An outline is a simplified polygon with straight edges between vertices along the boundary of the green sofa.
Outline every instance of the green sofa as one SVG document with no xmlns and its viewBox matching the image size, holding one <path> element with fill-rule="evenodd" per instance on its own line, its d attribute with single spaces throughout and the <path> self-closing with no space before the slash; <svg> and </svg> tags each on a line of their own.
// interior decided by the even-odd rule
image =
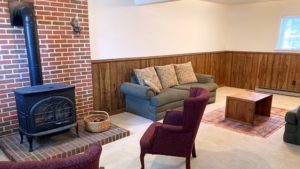
<svg viewBox="0 0 300 169">
<path fill-rule="evenodd" d="M 216 90 L 218 86 L 214 81 L 214 77 L 210 75 L 200 74 L 196 74 L 198 82 L 196 83 L 185 84 L 176 86 L 162 90 L 161 94 L 156 94 L 152 89 L 146 86 L 139 85 L 135 77 L 131 77 L 131 82 L 126 82 L 121 85 L 120 90 L 125 96 L 126 111 L 131 113 L 136 114 L 155 121 L 162 119 L 165 115 L 165 111 L 169 109 L 173 109 L 178 108 L 183 106 L 183 100 L 189 96 L 189 91 L 190 87 L 201 87 L 206 89 L 210 92 L 210 96 L 209 103 L 214 103 L 216 98 Z"/>
<path fill-rule="evenodd" d="M 296 109 L 288 112 L 285 117 L 286 124 L 285 127 L 284 137 L 283 137 L 285 142 L 291 143 L 293 144 L 300 145 L 300 107 Z"/>
</svg>

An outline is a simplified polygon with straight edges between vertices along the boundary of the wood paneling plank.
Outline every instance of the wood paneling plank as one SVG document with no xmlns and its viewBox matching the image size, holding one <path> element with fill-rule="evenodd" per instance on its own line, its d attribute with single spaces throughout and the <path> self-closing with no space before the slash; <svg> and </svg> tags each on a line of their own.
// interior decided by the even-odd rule
<svg viewBox="0 0 300 169">
<path fill-rule="evenodd" d="M 295 91 L 300 92 L 300 66 L 297 66 L 296 69 L 295 75 L 295 79 L 294 80 L 296 81 L 295 90 L 294 88 Z M 300 57 L 297 57 L 297 59 L 293 61 L 297 62 L 297 65 L 300 65 Z"/>
<path fill-rule="evenodd" d="M 94 108 L 95 110 L 99 110 L 110 111 L 111 109 L 110 104 L 111 100 L 110 97 L 110 93 L 111 87 L 110 80 L 109 63 L 105 63 L 101 64 L 93 65 L 93 84 L 94 92 Z"/>
</svg>

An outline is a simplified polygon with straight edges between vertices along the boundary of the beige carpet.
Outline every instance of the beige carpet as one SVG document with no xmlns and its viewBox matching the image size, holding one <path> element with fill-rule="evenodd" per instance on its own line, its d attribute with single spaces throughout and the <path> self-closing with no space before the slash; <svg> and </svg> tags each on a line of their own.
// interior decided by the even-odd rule
<svg viewBox="0 0 300 169">
<path fill-rule="evenodd" d="M 191 160 L 191 167 L 194 169 L 299 169 L 300 150 L 300 146 L 283 143 L 282 137 L 284 128 L 283 127 L 267 138 L 262 138 L 245 135 L 211 125 L 202 123 L 199 130 L 196 140 L 196 149 L 198 157 Z M 114 123 L 131 131 L 131 136 L 112 143 L 108 144 L 103 147 L 103 153 L 101 157 L 101 166 L 105 166 L 105 169 L 140 169 L 139 158 L 139 140 L 145 130 L 152 122 L 138 116 L 133 115 L 129 113 L 122 113 L 111 117 Z M 147 155 L 145 159 L 146 169 L 185 169 L 185 160 L 181 158 L 163 156 Z M 217 102 L 208 106 L 206 110 L 206 114 L 218 108 L 224 107 L 225 103 L 225 96 L 239 92 L 242 89 L 223 87 L 217 90 Z M 273 107 L 288 109 L 293 109 L 300 105 L 300 98 L 284 96 L 274 95 L 273 100 Z M 0 160 L 5 158 L 0 152 Z"/>
</svg>

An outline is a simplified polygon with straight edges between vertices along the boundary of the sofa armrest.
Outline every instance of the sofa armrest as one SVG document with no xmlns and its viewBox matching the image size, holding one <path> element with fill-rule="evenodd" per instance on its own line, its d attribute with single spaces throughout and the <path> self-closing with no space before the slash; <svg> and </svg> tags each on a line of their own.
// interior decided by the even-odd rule
<svg viewBox="0 0 300 169">
<path fill-rule="evenodd" d="M 154 96 L 155 96 L 155 91 L 149 87 L 148 86 L 144 86 L 137 84 L 125 82 L 121 85 L 120 90 L 123 94 L 133 96 L 144 99 L 149 99 Z"/>
<path fill-rule="evenodd" d="M 296 110 L 292 110 L 286 113 L 285 117 L 285 121 L 289 124 L 291 124 L 296 125 L 298 120 L 299 120 L 300 116 L 299 117 L 298 114 L 300 115 L 300 113 L 296 111 L 299 109 L 294 109 Z M 297 119 L 297 115 L 298 117 Z"/>
<path fill-rule="evenodd" d="M 199 83 L 214 83 L 214 76 L 205 74 L 201 74 L 197 73 L 195 74 L 197 79 Z"/>
<path fill-rule="evenodd" d="M 300 107 L 299 107 L 296 114 L 299 124 L 300 124 Z"/>
</svg>

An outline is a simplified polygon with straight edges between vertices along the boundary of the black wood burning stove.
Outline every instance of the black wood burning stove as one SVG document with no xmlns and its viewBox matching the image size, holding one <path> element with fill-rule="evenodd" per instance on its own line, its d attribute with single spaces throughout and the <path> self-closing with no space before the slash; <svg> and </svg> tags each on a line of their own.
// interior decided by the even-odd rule
<svg viewBox="0 0 300 169">
<path fill-rule="evenodd" d="M 72 85 L 60 84 L 53 84 L 41 85 L 17 89 L 15 90 L 15 94 L 16 102 L 18 113 L 19 126 L 19 130 L 21 138 L 21 143 L 23 143 L 23 135 L 26 135 L 30 146 L 29 151 L 32 151 L 32 142 L 33 137 L 37 137 L 61 131 L 68 129 L 72 127 L 76 127 L 76 131 L 78 136 L 78 126 L 76 122 L 76 117 L 75 98 L 74 91 L 75 87 Z"/>
<path fill-rule="evenodd" d="M 76 132 L 78 136 L 78 126 L 76 118 L 75 87 L 72 85 L 68 85 L 60 83 L 56 84 L 47 84 L 43 85 L 42 71 L 40 58 L 39 43 L 36 22 L 34 8 L 32 3 L 28 3 L 15 1 L 9 1 L 9 7 L 11 22 L 12 26 L 23 26 L 24 30 L 27 52 L 31 87 L 20 88 L 15 90 L 15 95 L 19 124 L 19 130 L 21 138 L 21 145 L 23 142 L 23 135 L 26 136 L 29 143 L 29 152 L 33 151 L 33 138 L 66 130 L 73 127 L 76 127 Z"/>
</svg>

